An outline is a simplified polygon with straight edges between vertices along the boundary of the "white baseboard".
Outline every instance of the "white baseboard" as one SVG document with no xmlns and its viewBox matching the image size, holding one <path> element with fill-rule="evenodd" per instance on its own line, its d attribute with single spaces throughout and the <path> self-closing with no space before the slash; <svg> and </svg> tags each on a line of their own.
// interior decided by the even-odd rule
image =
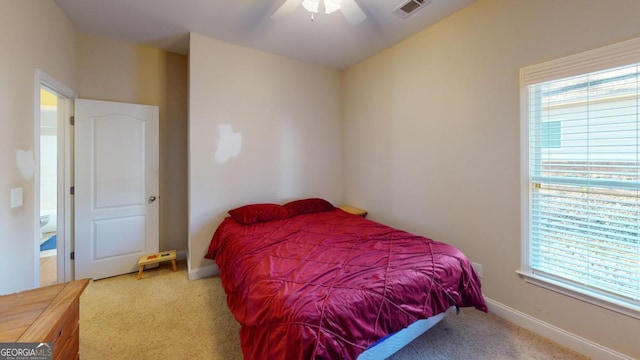
<svg viewBox="0 0 640 360">
<path fill-rule="evenodd" d="M 214 263 L 210 265 L 192 269 L 191 266 L 190 252 L 185 252 L 187 260 L 188 268 L 188 279 L 191 281 L 209 277 L 219 275 L 220 271 L 219 267 Z"/>
<path fill-rule="evenodd" d="M 219 269 L 217 265 L 213 264 L 214 265 L 211 265 L 189 270 L 189 272 L 188 276 L 189 280 L 195 280 L 208 277 L 214 276 L 219 274 L 220 273 Z"/>
<path fill-rule="evenodd" d="M 498 302 L 485 297 L 489 312 L 537 334 L 584 355 L 594 359 L 605 360 L 633 360 L 633 358 L 600 345 L 591 341 L 547 323 Z"/>
</svg>

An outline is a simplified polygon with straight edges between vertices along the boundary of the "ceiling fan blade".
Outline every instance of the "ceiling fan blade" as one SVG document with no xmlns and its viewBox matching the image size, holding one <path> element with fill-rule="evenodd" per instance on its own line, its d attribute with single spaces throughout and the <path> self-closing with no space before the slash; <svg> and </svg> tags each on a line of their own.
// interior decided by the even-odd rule
<svg viewBox="0 0 640 360">
<path fill-rule="evenodd" d="M 361 9 L 355 1 L 356 0 L 343 0 L 341 6 L 341 10 L 343 14 L 346 18 L 349 23 L 353 26 L 357 25 L 366 19 L 366 15 Z"/>
<path fill-rule="evenodd" d="M 274 12 L 271 16 L 271 19 L 276 20 L 277 20 L 281 19 L 295 10 L 302 2 L 302 0 L 286 0 L 280 8 Z"/>
</svg>

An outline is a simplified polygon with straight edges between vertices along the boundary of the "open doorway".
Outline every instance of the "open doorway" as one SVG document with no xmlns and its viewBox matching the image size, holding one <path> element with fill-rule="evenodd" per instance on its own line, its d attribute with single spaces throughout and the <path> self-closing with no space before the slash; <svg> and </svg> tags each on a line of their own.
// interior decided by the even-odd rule
<svg viewBox="0 0 640 360">
<path fill-rule="evenodd" d="M 58 228 L 58 141 L 58 94 L 53 90 L 41 84 L 40 89 L 40 191 L 39 231 L 40 286 L 52 285 L 58 283 L 57 254 L 58 236 L 57 232 Z"/>
<path fill-rule="evenodd" d="M 70 189 L 73 179 L 73 135 L 72 120 L 75 92 L 40 70 L 36 70 L 36 155 L 35 218 L 36 222 L 35 251 L 35 288 L 73 280 L 72 263 L 73 236 L 71 231 L 73 222 L 73 205 Z"/>
</svg>

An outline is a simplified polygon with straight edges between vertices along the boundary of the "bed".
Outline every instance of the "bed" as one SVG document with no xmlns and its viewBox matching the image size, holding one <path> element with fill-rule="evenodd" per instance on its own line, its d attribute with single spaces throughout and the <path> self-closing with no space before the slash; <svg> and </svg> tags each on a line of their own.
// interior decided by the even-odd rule
<svg viewBox="0 0 640 360">
<path fill-rule="evenodd" d="M 445 311 L 453 307 L 474 307 L 482 311 L 487 311 L 479 280 L 466 256 L 455 247 L 390 227 L 340 210 L 324 200 L 315 198 L 293 201 L 282 206 L 277 204 L 253 204 L 231 210 L 215 231 L 205 257 L 214 260 L 220 269 L 221 282 L 227 295 L 227 303 L 236 320 L 241 324 L 240 337 L 244 359 L 345 359 L 384 358 L 391 354 L 384 348 L 401 335 L 413 339 L 444 316 Z M 400 340 L 401 347 L 408 340 Z"/>
</svg>

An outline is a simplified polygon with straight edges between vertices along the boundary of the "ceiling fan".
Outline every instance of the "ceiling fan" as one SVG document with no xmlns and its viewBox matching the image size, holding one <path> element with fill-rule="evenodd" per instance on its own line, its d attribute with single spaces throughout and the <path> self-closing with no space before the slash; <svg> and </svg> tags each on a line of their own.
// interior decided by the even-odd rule
<svg viewBox="0 0 640 360">
<path fill-rule="evenodd" d="M 323 2 L 326 15 L 339 10 L 343 13 L 349 23 L 354 26 L 367 19 L 365 14 L 354 0 L 285 0 L 284 4 L 273 13 L 271 17 L 272 19 L 276 20 L 280 19 L 294 11 L 298 6 L 302 5 L 305 9 L 311 13 L 311 20 L 314 21 L 314 14 L 318 13 L 320 7 L 320 3 Z"/>
</svg>

